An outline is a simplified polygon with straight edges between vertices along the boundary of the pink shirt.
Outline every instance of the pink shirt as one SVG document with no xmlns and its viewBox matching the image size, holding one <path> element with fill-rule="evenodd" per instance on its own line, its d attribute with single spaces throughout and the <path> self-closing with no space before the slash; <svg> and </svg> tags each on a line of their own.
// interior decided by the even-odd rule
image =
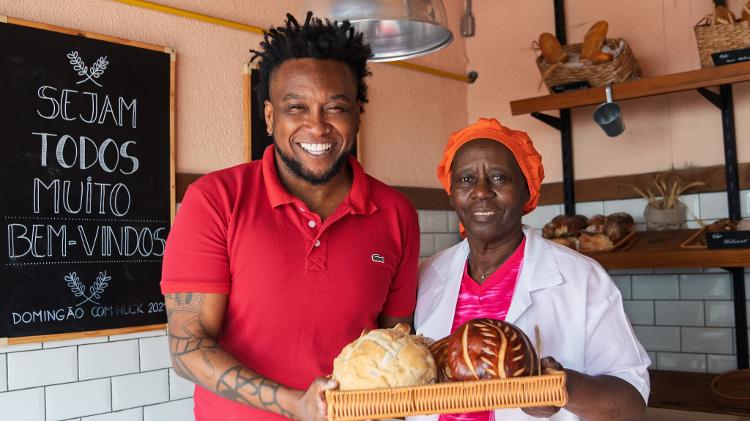
<svg viewBox="0 0 750 421">
<path fill-rule="evenodd" d="M 490 318 L 500 320 L 504 320 L 508 312 L 521 268 L 524 255 L 525 237 L 514 253 L 494 272 L 481 284 L 472 279 L 468 273 L 468 261 L 465 266 L 457 301 L 451 333 L 455 332 L 461 325 L 470 320 L 477 318 Z M 484 411 L 461 414 L 444 414 L 440 416 L 440 421 L 494 421 L 494 411 Z"/>
</svg>

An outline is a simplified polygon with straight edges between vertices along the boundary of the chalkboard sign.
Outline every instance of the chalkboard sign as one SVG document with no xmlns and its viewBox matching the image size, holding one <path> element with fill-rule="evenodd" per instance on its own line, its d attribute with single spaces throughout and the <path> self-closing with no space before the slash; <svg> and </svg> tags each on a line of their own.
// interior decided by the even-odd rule
<svg viewBox="0 0 750 421">
<path fill-rule="evenodd" d="M 245 160 L 247 161 L 261 159 L 267 146 L 273 144 L 273 138 L 267 134 L 265 119 L 263 115 L 263 104 L 259 103 L 254 89 L 259 82 L 259 72 L 253 64 L 246 63 L 243 73 L 244 120 Z M 361 136 L 358 132 L 356 143 L 352 149 L 351 154 L 361 162 L 360 147 Z"/>
<path fill-rule="evenodd" d="M 0 271 L 0 338 L 13 338 L 59 334 L 159 324 L 167 321 L 159 285 L 163 252 L 173 210 L 173 83 L 174 55 L 169 49 L 10 18 L 0 25 L 0 124 L 2 131 L 0 146 L 0 209 L 3 244 Z"/>
</svg>

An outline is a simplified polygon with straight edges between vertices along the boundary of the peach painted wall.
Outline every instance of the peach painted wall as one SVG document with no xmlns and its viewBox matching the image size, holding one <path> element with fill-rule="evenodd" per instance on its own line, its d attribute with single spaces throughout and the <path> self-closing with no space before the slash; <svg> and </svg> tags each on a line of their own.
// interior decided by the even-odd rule
<svg viewBox="0 0 750 421">
<path fill-rule="evenodd" d="M 177 53 L 177 170 L 181 172 L 207 172 L 239 163 L 243 158 L 242 121 L 242 67 L 249 58 L 248 49 L 258 47 L 260 35 L 134 7 L 106 0 L 2 0 L 0 4 L 0 14 L 8 16 L 110 35 L 174 48 Z M 437 186 L 434 173 L 447 134 L 462 127 L 467 120 L 467 84 L 384 64 L 371 64 L 372 77 L 369 81 L 371 99 L 363 119 L 363 163 L 367 171 L 389 184 L 415 186 Z M 262 27 L 281 25 L 287 10 L 297 15 L 301 14 L 302 0 L 269 1 L 265 0 L 152 0 L 152 2 Z M 447 48 L 415 62 L 462 74 L 466 69 L 465 47 L 460 36 Z M 452 30 L 456 33 L 463 6 L 460 1 L 449 0 L 446 5 Z"/>
<path fill-rule="evenodd" d="M 720 112 L 694 91 L 621 102 L 627 131 L 614 139 L 605 136 L 592 120 L 593 106 L 573 110 L 574 161 L 576 178 L 582 179 L 649 172 L 680 168 L 723 164 L 723 151 Z M 468 89 L 468 106 L 469 122 L 480 116 L 495 116 L 512 127 L 529 132 L 544 157 L 548 182 L 561 181 L 560 133 L 527 115 L 511 117 L 509 105 L 511 100 L 546 94 L 530 46 L 541 32 L 555 32 L 552 0 L 505 1 L 489 0 L 474 0 L 477 36 L 466 39 L 468 68 L 478 70 L 481 77 Z M 605 19 L 610 23 L 609 35 L 628 39 L 646 77 L 692 70 L 700 68 L 692 26 L 712 10 L 712 0 L 566 0 L 568 43 L 580 42 L 589 26 L 598 20 Z M 750 83 L 734 85 L 734 97 L 737 143 L 740 162 L 750 162 Z M 734 12 L 740 10 L 735 1 L 727 1 Z"/>
</svg>

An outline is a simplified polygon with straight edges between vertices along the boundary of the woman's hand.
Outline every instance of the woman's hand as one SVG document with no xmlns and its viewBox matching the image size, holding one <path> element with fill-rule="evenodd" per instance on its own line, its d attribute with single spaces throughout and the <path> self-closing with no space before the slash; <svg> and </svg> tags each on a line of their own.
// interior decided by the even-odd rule
<svg viewBox="0 0 750 421">
<path fill-rule="evenodd" d="M 327 421 L 327 407 L 325 399 L 325 391 L 337 389 L 339 385 L 337 381 L 323 377 L 318 377 L 313 382 L 296 403 L 295 418 L 302 421 Z"/>
<path fill-rule="evenodd" d="M 549 406 L 544 407 L 536 407 L 522 408 L 523 412 L 531 416 L 542 418 L 546 418 L 550 417 L 559 411 L 561 407 Z M 552 357 L 546 357 L 541 359 L 542 374 L 549 374 L 555 371 L 563 371 L 563 366 Z"/>
</svg>

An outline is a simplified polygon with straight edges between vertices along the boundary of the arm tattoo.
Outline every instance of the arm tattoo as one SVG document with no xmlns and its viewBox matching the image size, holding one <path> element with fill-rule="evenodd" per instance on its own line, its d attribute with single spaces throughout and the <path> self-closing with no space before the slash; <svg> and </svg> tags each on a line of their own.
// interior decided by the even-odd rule
<svg viewBox="0 0 750 421">
<path fill-rule="evenodd" d="M 204 294 L 177 293 L 165 295 L 167 311 L 170 319 L 179 313 L 183 320 L 180 325 L 170 324 L 169 331 L 170 351 L 174 366 L 177 372 L 205 389 L 212 390 L 226 398 L 259 409 L 274 412 L 293 419 L 293 414 L 281 406 L 277 398 L 277 393 L 282 386 L 237 364 L 219 375 L 217 364 L 224 360 L 223 351 L 215 340 L 207 336 L 205 328 L 201 321 L 199 312 L 204 298 Z M 213 386 L 205 382 L 218 375 L 218 380 Z"/>
<path fill-rule="evenodd" d="M 289 418 L 293 418 L 293 414 L 282 407 L 277 399 L 277 392 L 281 386 L 277 383 L 245 369 L 241 366 L 235 366 L 226 371 L 219 379 L 216 385 L 216 390 L 218 394 L 228 399 L 247 404 L 256 408 L 278 413 Z M 253 396 L 259 401 L 260 405 L 254 404 L 247 399 L 245 395 Z"/>
</svg>

